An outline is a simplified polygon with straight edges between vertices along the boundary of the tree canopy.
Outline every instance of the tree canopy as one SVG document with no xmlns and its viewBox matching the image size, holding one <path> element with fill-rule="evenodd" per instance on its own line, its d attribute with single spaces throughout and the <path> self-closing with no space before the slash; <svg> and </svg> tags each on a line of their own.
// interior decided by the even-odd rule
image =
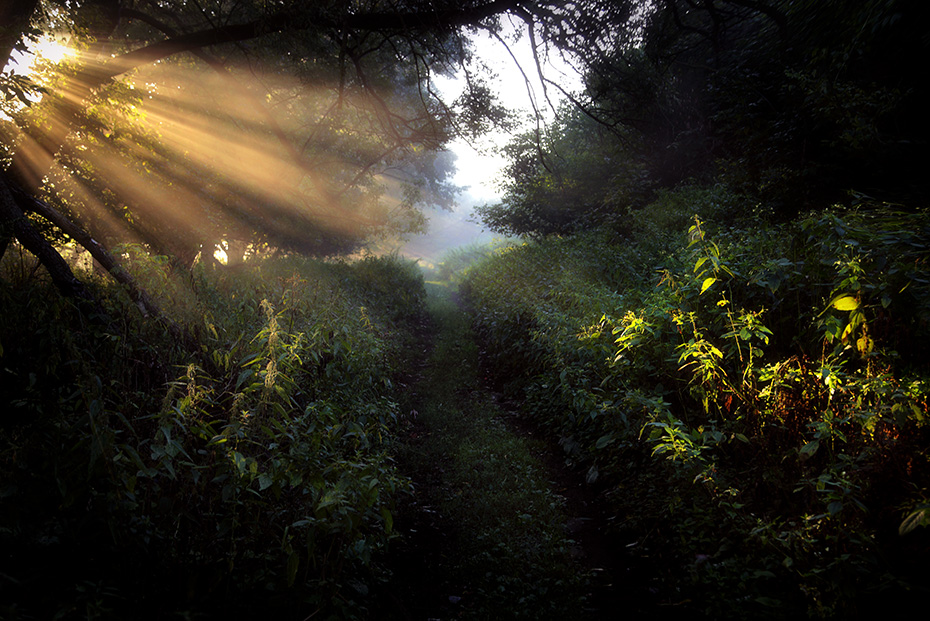
<svg viewBox="0 0 930 621">
<path fill-rule="evenodd" d="M 77 240 L 85 235 L 106 245 L 133 240 L 188 265 L 199 251 L 206 257 L 221 240 L 320 255 L 349 251 L 370 235 L 393 230 L 415 230 L 422 222 L 417 205 L 449 203 L 449 167 L 441 148 L 452 136 L 478 134 L 505 117 L 480 71 L 465 71 L 467 89 L 457 101 L 445 101 L 433 79 L 468 66 L 471 56 L 466 32 L 480 28 L 496 34 L 504 14 L 526 23 L 530 44 L 541 54 L 551 44 L 578 50 L 603 37 L 605 20 L 622 21 L 630 8 L 623 3 L 597 2 L 581 7 L 570 3 L 499 0 L 383 2 L 210 2 L 126 0 L 46 0 L 32 3 L 3 3 L 2 14 L 10 16 L 2 40 L 3 147 L 6 170 L 3 177 L 1 249 L 12 235 L 43 260 L 63 292 L 80 288 L 45 243 L 57 230 Z M 7 62 L 13 49 L 24 51 L 53 37 L 67 37 L 70 52 L 60 64 L 47 63 L 31 74 Z M 21 216 L 37 213 L 54 226 Z"/>
<path fill-rule="evenodd" d="M 656 191 L 692 180 L 724 183 L 737 192 L 755 197 L 766 212 L 784 218 L 825 201 L 838 201 L 851 190 L 885 200 L 909 202 L 927 197 L 926 177 L 917 165 L 928 138 L 926 81 L 912 68 L 926 63 L 929 43 L 922 29 L 927 8 L 921 3 L 899 0 L 809 2 L 724 0 L 708 2 L 668 0 L 642 4 L 611 44 L 583 57 L 586 91 L 574 99 L 577 112 L 554 125 L 547 134 L 519 137 L 509 148 L 511 173 L 521 175 L 521 181 L 508 186 L 502 203 L 484 208 L 485 222 L 501 232 L 544 235 L 603 221 L 624 225 L 626 210 L 642 208 Z M 577 187 L 585 188 L 583 201 L 577 198 Z"/>
</svg>

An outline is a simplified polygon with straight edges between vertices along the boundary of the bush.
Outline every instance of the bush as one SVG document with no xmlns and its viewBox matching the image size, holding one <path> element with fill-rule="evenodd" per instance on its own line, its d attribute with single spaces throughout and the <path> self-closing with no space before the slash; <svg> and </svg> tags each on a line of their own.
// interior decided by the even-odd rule
<svg viewBox="0 0 930 621">
<path fill-rule="evenodd" d="M 253 603 L 265 609 L 276 604 L 356 615 L 363 609 L 366 584 L 378 577 L 370 562 L 393 536 L 393 502 L 410 488 L 391 462 L 391 447 L 400 414 L 393 385 L 411 322 L 423 313 L 423 282 L 412 266 L 378 258 L 345 265 L 293 259 L 263 262 L 236 272 L 200 272 L 180 280 L 167 262 L 133 251 L 129 265 L 170 316 L 180 321 L 186 337 L 179 342 L 155 322 L 141 319 L 123 292 L 98 285 L 104 314 L 60 298 L 49 285 L 10 267 L 1 283 L 3 367 L 0 388 L 8 400 L 0 431 L 0 538 L 5 551 L 1 587 L 5 618 L 51 617 L 57 614 L 140 616 L 211 610 L 242 616 Z"/>
<path fill-rule="evenodd" d="M 678 570 L 667 575 L 670 589 L 681 588 L 714 617 L 738 614 L 844 616 L 926 584 L 919 554 L 926 552 L 927 494 L 930 470 L 925 448 L 928 437 L 928 368 L 919 344 L 928 338 L 930 220 L 925 213 L 907 213 L 876 204 L 855 210 L 830 209 L 789 223 L 746 229 L 708 227 L 700 218 L 679 216 L 690 201 L 714 208 L 713 192 L 691 188 L 665 196 L 636 216 L 638 236 L 626 244 L 597 233 L 525 245 L 499 254 L 471 272 L 464 285 L 491 366 L 527 397 L 529 414 L 559 436 L 570 459 L 585 465 L 589 480 L 605 484 L 632 533 L 650 533 L 648 554 L 674 560 Z"/>
</svg>

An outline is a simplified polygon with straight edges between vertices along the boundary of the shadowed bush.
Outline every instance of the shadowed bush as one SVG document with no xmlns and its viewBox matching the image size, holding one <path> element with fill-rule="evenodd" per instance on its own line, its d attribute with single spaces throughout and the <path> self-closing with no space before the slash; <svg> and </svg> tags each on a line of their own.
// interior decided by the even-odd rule
<svg viewBox="0 0 930 621">
<path fill-rule="evenodd" d="M 0 386 L 6 402 L 0 427 L 0 545 L 5 550 L 0 587 L 4 618 L 52 617 L 56 615 L 158 617 L 177 612 L 243 615 L 276 607 L 304 615 L 321 610 L 349 617 L 362 613 L 367 584 L 379 577 L 370 562 L 393 536 L 393 502 L 410 487 L 393 466 L 391 450 L 399 415 L 393 380 L 400 370 L 407 331 L 423 311 L 423 283 L 413 266 L 391 260 L 369 259 L 353 264 L 327 263 L 299 259 L 269 260 L 232 272 L 199 272 L 179 280 L 166 262 L 134 251 L 128 265 L 171 317 L 180 322 L 186 337 L 178 342 L 157 323 L 140 318 L 125 293 L 98 284 L 103 313 L 78 307 L 8 256 L 0 284 L 2 363 Z"/>
</svg>

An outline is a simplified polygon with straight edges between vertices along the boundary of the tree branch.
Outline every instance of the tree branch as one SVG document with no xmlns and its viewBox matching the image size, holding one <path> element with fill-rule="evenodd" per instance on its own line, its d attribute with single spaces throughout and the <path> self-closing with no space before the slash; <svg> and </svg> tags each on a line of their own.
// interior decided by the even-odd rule
<svg viewBox="0 0 930 621">
<path fill-rule="evenodd" d="M 91 254 L 94 259 L 118 282 L 127 287 L 130 297 L 145 317 L 163 318 L 161 311 L 145 292 L 139 288 L 132 277 L 106 249 L 82 228 L 45 202 L 14 188 L 10 188 L 17 203 L 23 211 L 31 211 L 43 217 L 65 233 Z"/>
<path fill-rule="evenodd" d="M 54 284 L 63 296 L 92 301 L 93 297 L 87 290 L 83 283 L 75 277 L 69 265 L 35 227 L 31 224 L 18 204 L 14 194 L 15 186 L 7 181 L 5 174 L 0 176 L 0 233 L 6 240 L 2 243 L 4 251 L 10 235 L 15 236 L 23 246 L 39 259 L 46 268 Z"/>
</svg>

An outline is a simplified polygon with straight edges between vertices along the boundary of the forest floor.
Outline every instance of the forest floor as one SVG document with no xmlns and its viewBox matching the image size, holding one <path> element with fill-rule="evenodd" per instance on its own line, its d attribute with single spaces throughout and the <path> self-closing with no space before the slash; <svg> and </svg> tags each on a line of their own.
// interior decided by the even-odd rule
<svg viewBox="0 0 930 621">
<path fill-rule="evenodd" d="M 519 404 L 507 403 L 480 374 L 479 356 L 468 317 L 445 287 L 429 284 L 430 319 L 424 326 L 422 341 L 418 345 L 423 358 L 409 378 L 409 424 L 397 462 L 402 473 L 413 480 L 415 492 L 399 506 L 394 524 L 400 535 L 385 561 L 393 576 L 376 594 L 377 608 L 370 611 L 372 619 L 626 619 L 655 618 L 659 610 L 648 572 L 636 566 L 620 537 L 611 534 L 608 515 L 595 490 L 585 484 L 583 473 L 567 469 L 560 449 L 518 418 Z"/>
</svg>

